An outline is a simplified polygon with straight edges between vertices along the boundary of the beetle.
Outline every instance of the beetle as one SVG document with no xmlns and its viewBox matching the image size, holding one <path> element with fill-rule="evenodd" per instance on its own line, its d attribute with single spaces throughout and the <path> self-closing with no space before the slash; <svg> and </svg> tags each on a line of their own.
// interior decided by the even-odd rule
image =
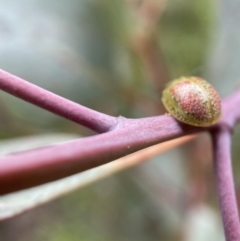
<svg viewBox="0 0 240 241">
<path fill-rule="evenodd" d="M 204 127 L 210 126 L 214 124 L 220 119 L 221 115 L 221 100 L 216 90 L 208 82 L 201 78 L 192 76 L 190 77 L 182 77 L 177 79 L 170 82 L 163 91 L 162 96 L 162 102 L 164 106 L 169 113 L 171 115 L 181 122 L 188 124 L 193 126 Z"/>
</svg>

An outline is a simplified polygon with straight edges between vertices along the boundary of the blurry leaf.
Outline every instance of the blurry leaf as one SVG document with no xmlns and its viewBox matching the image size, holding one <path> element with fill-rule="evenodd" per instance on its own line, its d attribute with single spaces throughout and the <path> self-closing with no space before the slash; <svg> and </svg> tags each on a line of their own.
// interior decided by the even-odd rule
<svg viewBox="0 0 240 241">
<path fill-rule="evenodd" d="M 212 1 L 205 0 L 201 1 L 178 0 L 168 1 L 166 10 L 163 15 L 160 24 L 159 38 L 168 67 L 170 69 L 172 77 L 176 78 L 180 75 L 196 75 L 194 71 L 204 64 L 205 57 L 207 53 L 207 47 L 210 40 L 212 30 L 214 15 L 214 6 Z M 202 74 L 204 73 L 198 71 L 197 75 Z"/>
<path fill-rule="evenodd" d="M 219 0 L 216 8 L 218 11 L 218 21 L 214 32 L 214 36 L 208 56 L 209 57 L 208 64 L 208 77 L 215 86 L 218 91 L 223 98 L 233 92 L 239 85 L 240 81 L 240 57 L 240 36 L 239 25 L 240 17 L 239 13 L 240 9 L 240 2 L 237 0 L 228 0 L 230 1 Z"/>
<path fill-rule="evenodd" d="M 3 219 L 9 218 L 16 215 L 40 205 L 72 191 L 78 188 L 84 187 L 86 185 L 125 169 L 145 161 L 158 154 L 190 140 L 196 136 L 188 136 L 156 145 L 137 152 L 128 156 L 107 164 L 101 166 L 60 180 L 36 187 L 11 194 L 5 195 L 0 197 L 0 220 Z M 50 144 L 51 138 L 49 135 L 48 139 L 48 143 L 46 143 L 46 138 L 36 137 L 35 139 L 39 143 L 33 144 L 33 138 L 27 141 L 27 137 L 24 142 L 21 138 L 19 141 L 19 146 L 15 149 L 22 150 L 35 147 Z M 53 141 L 57 139 L 56 137 L 64 139 L 64 136 L 52 136 Z M 9 151 L 10 151 L 11 143 L 12 142 L 8 141 Z M 11 147 L 16 147 L 17 141 L 13 141 L 14 145 Z M 67 136 L 65 140 L 66 140 L 71 136 Z M 41 143 L 41 139 L 45 141 Z"/>
</svg>

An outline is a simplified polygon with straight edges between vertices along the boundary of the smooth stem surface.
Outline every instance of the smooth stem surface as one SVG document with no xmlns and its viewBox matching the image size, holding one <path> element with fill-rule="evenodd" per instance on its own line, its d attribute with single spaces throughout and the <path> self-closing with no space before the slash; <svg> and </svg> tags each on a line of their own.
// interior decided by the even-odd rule
<svg viewBox="0 0 240 241">
<path fill-rule="evenodd" d="M 91 129 L 99 133 L 107 132 L 108 131 L 115 126 L 117 122 L 117 118 L 101 113 L 80 105 L 76 103 L 52 93 L 11 74 L 0 69 L 0 89 L 6 92 L 42 108 L 58 115 L 82 125 Z"/>
<path fill-rule="evenodd" d="M 117 125 L 109 132 L 103 134 L 80 139 L 69 142 L 25 152 L 12 155 L 8 155 L 0 157 L 0 195 L 31 187 L 52 181 L 96 167 L 152 145 L 192 133 L 196 133 L 202 131 L 208 131 L 217 127 L 215 126 L 208 128 L 199 128 L 181 124 L 173 118 L 167 115 L 155 117 L 131 120 L 122 117 L 118 118 Z M 217 126 L 220 127 L 228 126 L 233 128 L 240 116 L 240 90 L 227 97 L 222 103 L 222 117 Z"/>
<path fill-rule="evenodd" d="M 220 128 L 216 130 L 218 131 L 214 131 L 212 135 L 213 137 L 214 161 L 215 173 L 219 202 L 222 215 L 223 222 L 226 239 L 228 241 L 240 241 L 240 230 L 238 210 L 237 205 L 234 187 L 231 162 L 231 147 L 230 149 L 231 141 L 231 135 L 230 131 L 226 128 Z"/>
<path fill-rule="evenodd" d="M 108 132 L 103 134 L 80 139 L 69 142 L 56 145 L 0 157 L 0 195 L 9 193 L 42 184 L 75 174 L 104 164 L 111 161 L 155 144 L 189 134 L 204 131 L 208 131 L 226 126 L 233 128 L 240 119 L 240 89 L 222 101 L 222 118 L 216 126 L 212 126 L 208 128 L 199 128 L 181 124 L 172 117 L 167 115 L 133 120 L 122 117 L 115 118 L 95 111 L 77 104 L 27 82 L 0 69 L 0 89 L 5 91 L 52 112 L 60 115 L 99 132 Z"/>
<path fill-rule="evenodd" d="M 12 154 L 0 157 L 0 195 L 27 188 L 55 180 L 93 168 L 147 147 L 182 135 L 190 134 L 194 131 L 196 132 L 202 130 L 199 128 L 186 128 L 184 133 L 182 126 L 171 117 L 166 116 L 155 117 L 137 120 L 131 120 L 123 118 L 119 118 L 117 128 L 110 132 L 59 144 L 20 153 Z"/>
</svg>

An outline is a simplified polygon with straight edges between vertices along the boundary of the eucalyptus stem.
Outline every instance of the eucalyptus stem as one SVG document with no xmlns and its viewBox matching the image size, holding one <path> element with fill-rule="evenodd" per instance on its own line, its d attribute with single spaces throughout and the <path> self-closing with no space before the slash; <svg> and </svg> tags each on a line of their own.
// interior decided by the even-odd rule
<svg viewBox="0 0 240 241">
<path fill-rule="evenodd" d="M 28 82 L 20 78 L 2 70 L 0 70 L 0 89 L 6 92 L 42 108 L 65 118 L 89 128 L 99 133 L 107 132 L 108 131 L 115 126 L 117 122 L 117 118 L 96 111 L 88 108 L 64 98 Z"/>
<path fill-rule="evenodd" d="M 231 142 L 231 135 L 230 131 L 226 128 L 220 128 L 213 132 L 212 131 L 213 141 L 214 159 L 215 175 L 216 179 L 218 196 L 222 217 L 226 239 L 228 241 L 240 241 L 240 227 L 238 211 L 235 192 L 232 172 L 231 159 L 231 152 L 230 148 Z"/>
</svg>

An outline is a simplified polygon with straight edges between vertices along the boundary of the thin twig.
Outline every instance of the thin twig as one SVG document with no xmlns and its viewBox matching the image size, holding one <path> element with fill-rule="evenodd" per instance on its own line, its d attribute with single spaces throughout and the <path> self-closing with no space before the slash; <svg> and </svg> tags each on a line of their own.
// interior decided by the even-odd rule
<svg viewBox="0 0 240 241">
<path fill-rule="evenodd" d="M 141 119 L 127 119 L 122 117 L 118 118 L 118 123 L 112 131 L 103 134 L 85 138 L 54 146 L 50 146 L 43 148 L 22 153 L 17 153 L 13 155 L 4 156 L 0 158 L 0 194 L 4 194 L 52 181 L 96 167 L 139 150 L 164 141 L 189 134 L 209 130 L 209 128 L 199 128 L 181 124 L 170 116 L 165 115 L 161 116 Z M 222 118 L 218 125 L 222 126 L 226 125 L 232 127 L 234 126 L 239 115 L 238 110 L 232 111 L 235 107 L 240 105 L 240 90 L 239 90 L 223 101 Z"/>
<path fill-rule="evenodd" d="M 161 93 L 166 84 L 170 80 L 166 65 L 164 61 L 164 57 L 157 43 L 156 38 L 157 26 L 160 18 L 164 10 L 167 1 L 165 0 L 157 1 L 159 0 L 144 0 L 141 4 L 137 10 L 136 14 L 138 22 L 137 21 L 138 26 L 137 28 L 138 30 L 133 37 L 133 41 L 132 45 L 133 49 L 139 56 L 142 60 L 151 79 L 154 87 L 159 93 Z"/>
<path fill-rule="evenodd" d="M 219 202 L 222 215 L 223 222 L 226 239 L 228 241 L 240 241 L 240 229 L 238 211 L 236 199 L 232 174 L 231 159 L 231 152 L 230 148 L 231 140 L 231 135 L 230 131 L 226 128 L 218 128 L 216 131 L 212 132 L 213 140 L 214 159 L 215 175 L 216 179 Z"/>
<path fill-rule="evenodd" d="M 0 69 L 0 89 L 1 89 L 13 95 L 42 108 L 65 118 L 87 127 L 99 133 L 107 132 L 117 124 L 117 118 L 101 113 L 80 105 L 50 92 L 28 82 L 18 77 L 4 71 Z"/>
</svg>

